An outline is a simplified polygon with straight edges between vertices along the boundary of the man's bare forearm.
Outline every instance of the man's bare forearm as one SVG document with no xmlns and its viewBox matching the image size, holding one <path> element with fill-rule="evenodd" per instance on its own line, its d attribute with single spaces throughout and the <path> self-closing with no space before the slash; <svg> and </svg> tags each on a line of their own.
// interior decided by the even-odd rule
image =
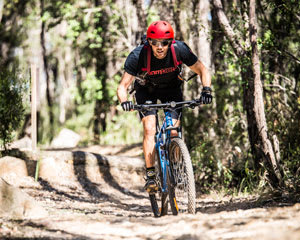
<svg viewBox="0 0 300 240">
<path fill-rule="evenodd" d="M 199 59 L 194 65 L 190 66 L 190 69 L 199 75 L 201 79 L 202 85 L 205 87 L 210 87 L 211 85 L 211 76 L 209 71 L 203 64 Z"/>
<path fill-rule="evenodd" d="M 134 79 L 134 76 L 129 74 L 126 71 L 123 75 L 120 83 L 117 90 L 117 95 L 120 103 L 127 101 L 127 90 L 130 85 Z"/>
</svg>

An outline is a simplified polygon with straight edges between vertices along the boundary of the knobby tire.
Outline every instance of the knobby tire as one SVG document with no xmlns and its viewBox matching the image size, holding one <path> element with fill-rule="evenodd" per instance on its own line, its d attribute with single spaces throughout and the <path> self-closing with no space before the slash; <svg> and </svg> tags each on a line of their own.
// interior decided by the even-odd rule
<svg viewBox="0 0 300 240">
<path fill-rule="evenodd" d="M 187 211 L 189 213 L 195 214 L 196 210 L 196 196 L 195 183 L 193 169 L 191 160 L 189 152 L 184 142 L 181 138 L 174 138 L 171 142 L 169 148 L 169 156 L 171 172 L 171 176 L 169 176 L 169 184 L 174 186 L 169 189 L 169 195 L 171 208 L 174 215 L 178 215 L 178 211 L 183 212 Z"/>
</svg>

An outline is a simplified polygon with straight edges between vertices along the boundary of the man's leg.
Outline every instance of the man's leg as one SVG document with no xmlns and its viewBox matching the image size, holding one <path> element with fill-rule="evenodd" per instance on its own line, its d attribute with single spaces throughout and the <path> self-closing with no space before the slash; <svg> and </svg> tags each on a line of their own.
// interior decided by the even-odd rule
<svg viewBox="0 0 300 240">
<path fill-rule="evenodd" d="M 173 125 L 175 127 L 179 127 L 180 125 L 180 120 L 178 119 L 172 119 Z M 171 130 L 171 137 L 177 137 L 178 136 L 178 132 L 175 130 Z"/>
<path fill-rule="evenodd" d="M 158 187 L 156 182 L 155 167 L 154 168 L 155 162 L 155 140 L 154 140 L 156 129 L 156 120 L 155 115 L 150 115 L 148 116 L 144 116 L 142 120 L 144 129 L 143 148 L 147 170 L 146 171 L 147 181 L 145 187 L 146 191 L 150 193 L 150 192 L 154 192 L 158 190 Z"/>
<path fill-rule="evenodd" d="M 154 115 L 150 115 L 145 117 L 142 119 L 144 129 L 143 148 L 145 159 L 147 169 L 148 168 L 153 167 L 155 163 L 155 156 L 154 158 L 155 153 L 154 146 L 155 146 L 155 142 L 154 138 L 156 131 L 156 119 Z M 180 125 L 180 120 L 176 119 L 173 119 L 173 123 L 174 127 L 179 127 Z M 174 136 L 178 136 L 178 132 L 176 130 L 172 130 L 171 132 L 171 136 L 174 137 Z"/>
<path fill-rule="evenodd" d="M 155 115 L 151 115 L 143 117 L 142 121 L 144 130 L 143 147 L 144 154 L 145 158 L 146 166 L 148 168 L 153 167 L 155 163 L 154 155 L 155 153 L 154 149 L 155 145 L 155 141 L 154 138 L 156 130 L 156 120 Z"/>
</svg>

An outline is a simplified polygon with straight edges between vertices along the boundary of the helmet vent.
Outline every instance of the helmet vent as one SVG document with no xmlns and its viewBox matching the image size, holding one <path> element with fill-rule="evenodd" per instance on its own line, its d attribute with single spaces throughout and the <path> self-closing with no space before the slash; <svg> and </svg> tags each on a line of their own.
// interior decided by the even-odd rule
<svg viewBox="0 0 300 240">
<path fill-rule="evenodd" d="M 147 30 L 147 34 L 146 37 L 147 39 L 151 38 L 152 39 L 174 39 L 174 31 L 171 25 L 166 21 L 156 21 L 152 23 L 151 23 Z"/>
</svg>

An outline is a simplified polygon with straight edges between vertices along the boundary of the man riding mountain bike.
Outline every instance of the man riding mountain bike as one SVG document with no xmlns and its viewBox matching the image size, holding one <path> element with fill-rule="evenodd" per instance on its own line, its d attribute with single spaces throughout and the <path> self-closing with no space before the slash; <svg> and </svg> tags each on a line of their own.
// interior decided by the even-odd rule
<svg viewBox="0 0 300 240">
<path fill-rule="evenodd" d="M 205 104 L 210 104 L 212 100 L 211 89 L 211 78 L 208 70 L 186 44 L 181 41 L 174 40 L 174 32 L 172 27 L 167 21 L 155 21 L 148 27 L 146 37 L 147 41 L 133 50 L 126 59 L 124 67 L 125 71 L 123 75 L 117 91 L 118 98 L 124 111 L 131 111 L 133 108 L 133 103 L 127 99 L 127 91 L 132 82 L 136 79 L 134 84 L 135 96 L 137 104 L 144 104 L 147 100 L 156 103 L 158 99 L 163 103 L 173 101 L 183 101 L 182 85 L 183 81 L 180 75 L 182 63 L 186 64 L 191 70 L 200 76 L 203 87 L 201 94 L 201 101 Z M 158 190 L 155 172 L 155 144 L 156 122 L 155 111 L 144 111 L 139 113 L 142 121 L 144 130 L 143 147 L 146 165 L 146 182 L 145 187 L 146 191 L 150 193 Z M 173 124 L 177 127 L 180 125 L 180 109 L 176 113 L 172 113 Z M 177 133 L 176 131 L 171 133 L 175 137 Z"/>
</svg>

